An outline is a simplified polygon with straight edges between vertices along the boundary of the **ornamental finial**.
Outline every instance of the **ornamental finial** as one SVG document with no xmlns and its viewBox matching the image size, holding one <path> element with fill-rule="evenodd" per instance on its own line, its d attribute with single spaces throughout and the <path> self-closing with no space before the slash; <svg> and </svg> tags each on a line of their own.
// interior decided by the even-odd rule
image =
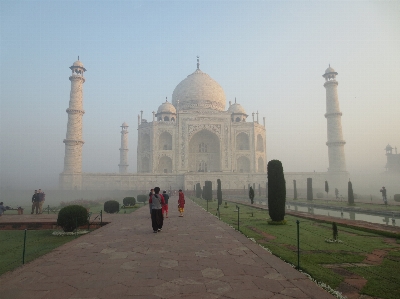
<svg viewBox="0 0 400 299">
<path fill-rule="evenodd" d="M 199 64 L 200 66 L 199 60 L 199 56 L 197 56 L 197 68 L 199 71 Z"/>
</svg>

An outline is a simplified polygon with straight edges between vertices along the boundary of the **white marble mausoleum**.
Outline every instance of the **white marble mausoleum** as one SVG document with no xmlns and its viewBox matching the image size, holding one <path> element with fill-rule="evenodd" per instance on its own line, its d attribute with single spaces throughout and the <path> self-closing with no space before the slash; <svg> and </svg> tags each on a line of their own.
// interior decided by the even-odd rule
<svg viewBox="0 0 400 299">
<path fill-rule="evenodd" d="M 215 187 L 217 179 L 221 179 L 223 189 L 242 189 L 250 184 L 265 188 L 267 180 L 266 136 L 265 119 L 260 124 L 258 112 L 248 115 L 244 106 L 236 101 L 227 103 L 223 88 L 207 74 L 201 70 L 197 59 L 197 68 L 177 85 L 172 94 L 172 101 L 165 100 L 153 114 L 152 121 L 144 120 L 141 111 L 138 120 L 137 173 L 128 173 L 128 124 L 122 123 L 119 173 L 82 173 L 82 147 L 84 143 L 82 139 L 83 98 L 84 66 L 78 59 L 72 66 L 70 102 L 67 110 L 68 120 L 65 148 L 64 170 L 60 175 L 60 188 L 67 190 L 146 190 L 158 185 L 163 189 L 176 189 L 193 190 L 194 185 L 210 179 Z M 332 68 L 328 68 L 324 75 L 326 79 L 327 97 L 328 139 L 330 169 L 326 173 L 285 173 L 286 181 L 295 180 L 301 185 L 301 181 L 311 177 L 315 180 L 315 184 L 321 184 L 332 176 L 344 179 L 348 177 L 345 166 L 341 124 L 335 77 L 336 73 Z"/>
</svg>

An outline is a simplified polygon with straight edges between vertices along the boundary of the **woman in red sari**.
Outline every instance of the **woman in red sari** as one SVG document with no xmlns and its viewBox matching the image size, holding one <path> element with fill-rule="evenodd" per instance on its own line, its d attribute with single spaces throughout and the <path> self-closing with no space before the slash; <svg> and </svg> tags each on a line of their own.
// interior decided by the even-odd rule
<svg viewBox="0 0 400 299">
<path fill-rule="evenodd" d="M 179 217 L 183 217 L 184 208 L 185 202 L 184 195 L 181 189 L 179 189 L 179 194 L 178 205 L 178 209 L 180 213 Z"/>
</svg>

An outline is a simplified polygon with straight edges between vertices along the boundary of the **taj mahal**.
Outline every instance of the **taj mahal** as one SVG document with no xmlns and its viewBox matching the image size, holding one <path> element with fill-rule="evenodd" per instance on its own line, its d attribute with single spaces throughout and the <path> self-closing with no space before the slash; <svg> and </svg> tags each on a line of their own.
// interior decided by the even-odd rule
<svg viewBox="0 0 400 299">
<path fill-rule="evenodd" d="M 129 173 L 128 152 L 128 124 L 124 122 L 121 126 L 121 139 L 119 173 L 86 173 L 82 171 L 83 123 L 83 87 L 85 80 L 83 63 L 78 59 L 70 68 L 72 72 L 70 77 L 71 87 L 69 106 L 66 111 L 68 115 L 67 132 L 64 141 L 65 146 L 64 169 L 59 178 L 60 188 L 64 190 L 147 190 L 157 185 L 172 189 L 193 190 L 193 185 L 209 180 L 216 186 L 217 179 L 221 180 L 223 189 L 241 189 L 249 185 L 266 187 L 267 180 L 267 165 L 265 116 L 260 124 L 259 112 L 248 115 L 245 109 L 240 103 L 227 101 L 223 88 L 207 74 L 200 70 L 199 58 L 197 58 L 197 67 L 194 72 L 181 81 L 175 88 L 170 102 L 166 99 L 153 114 L 152 122 L 143 118 L 143 110 L 137 117 L 138 142 L 137 151 L 137 173 Z M 329 163 L 328 172 L 284 172 L 287 184 L 293 180 L 297 180 L 297 185 L 306 184 L 306 178 L 313 178 L 314 184 L 323 184 L 326 179 L 338 186 L 345 184 L 348 180 L 349 175 L 346 169 L 344 148 L 345 142 L 342 135 L 341 116 L 339 105 L 335 70 L 329 66 L 324 73 L 326 93 L 327 140 Z"/>
</svg>

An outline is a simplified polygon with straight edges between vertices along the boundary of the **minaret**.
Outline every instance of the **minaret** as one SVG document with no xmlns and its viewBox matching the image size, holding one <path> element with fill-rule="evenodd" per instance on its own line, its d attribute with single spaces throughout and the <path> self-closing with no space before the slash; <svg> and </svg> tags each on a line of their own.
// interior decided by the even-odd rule
<svg viewBox="0 0 400 299">
<path fill-rule="evenodd" d="M 78 56 L 78 60 L 69 68 L 72 70 L 72 74 L 69 78 L 71 85 L 69 107 L 66 111 L 68 114 L 68 120 L 66 137 L 63 142 L 65 143 L 64 172 L 61 175 L 63 176 L 62 181 L 62 185 L 63 189 L 81 189 L 82 185 L 82 149 L 84 142 L 82 138 L 82 120 L 84 112 L 83 107 L 83 83 L 86 81 L 83 75 L 86 70 L 80 61 Z"/>
<path fill-rule="evenodd" d="M 329 66 L 324 75 L 322 75 L 325 79 L 324 87 L 326 88 L 326 112 L 325 116 L 327 120 L 327 140 L 326 145 L 328 146 L 329 166 L 328 171 L 329 173 L 346 172 L 346 167 L 344 149 L 345 142 L 343 138 L 341 120 L 342 113 L 340 112 L 337 89 L 338 83 L 336 79 L 337 72 Z"/>
<path fill-rule="evenodd" d="M 128 125 L 124 122 L 121 127 L 122 128 L 121 133 L 121 141 L 120 156 L 119 172 L 119 173 L 123 174 L 127 173 L 128 163 L 128 133 L 127 128 L 128 130 Z"/>
</svg>

